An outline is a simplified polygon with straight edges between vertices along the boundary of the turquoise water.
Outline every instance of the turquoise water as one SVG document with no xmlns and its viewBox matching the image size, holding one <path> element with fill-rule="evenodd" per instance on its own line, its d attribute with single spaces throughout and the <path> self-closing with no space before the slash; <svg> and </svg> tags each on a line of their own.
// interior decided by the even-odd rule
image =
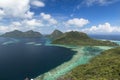
<svg viewBox="0 0 120 80">
<path fill-rule="evenodd" d="M 57 45 L 49 44 L 52 42 L 48 40 L 44 45 L 50 47 L 54 47 L 52 46 L 67 48 L 71 49 L 71 50 L 76 52 L 76 53 L 69 61 L 65 62 L 58 66 L 45 73 L 44 73 L 33 80 L 55 80 L 59 77 L 67 73 L 77 66 L 83 64 L 85 64 L 89 62 L 91 58 L 95 57 L 95 56 L 100 54 L 102 51 L 107 50 L 112 48 L 114 47 L 100 46 L 93 46 L 95 47 L 89 46 L 69 46 L 61 45 Z M 21 42 L 25 44 L 23 45 L 30 46 L 34 46 L 38 47 L 42 46 L 44 42 L 42 44 L 41 41 L 43 40 L 29 40 L 31 41 L 27 40 L 22 40 L 26 42 Z M 18 40 L 20 39 L 11 39 L 8 41 L 3 39 L 3 41 L 1 41 L 3 46 L 6 46 L 11 44 L 22 43 Z M 116 42 L 116 43 L 120 44 L 120 41 L 111 40 L 112 42 Z M 63 54 L 64 54 L 62 51 L 60 52 Z"/>
<path fill-rule="evenodd" d="M 116 43 L 120 45 L 120 41 L 115 40 L 111 40 L 111 41 Z"/>
<path fill-rule="evenodd" d="M 72 59 L 70 61 L 66 62 L 52 70 L 40 76 L 33 80 L 55 80 L 59 77 L 63 75 L 64 75 L 70 71 L 74 68 L 78 66 L 78 65 L 85 64 L 89 62 L 91 58 L 96 57 L 94 56 L 98 55 L 103 51 L 113 48 L 114 47 L 105 46 L 101 46 L 91 47 L 93 46 L 89 47 L 91 46 L 87 47 L 73 46 L 58 45 L 56 45 L 50 44 L 50 41 L 49 41 L 45 44 L 48 46 L 59 46 L 63 47 L 70 48 L 74 51 L 77 51 L 76 55 L 74 55 Z M 120 41 L 114 40 L 109 40 L 116 43 L 120 45 Z"/>
<path fill-rule="evenodd" d="M 74 68 L 79 65 L 84 64 L 90 61 L 91 58 L 95 57 L 95 56 L 100 54 L 102 51 L 112 48 L 113 47 L 98 46 L 94 47 L 88 46 L 84 47 L 80 46 L 74 47 L 76 46 L 70 46 L 58 45 L 53 45 L 55 46 L 60 46 L 68 48 L 70 48 L 74 51 L 76 51 L 76 55 L 74 55 L 72 59 L 67 62 L 64 63 L 52 70 L 42 75 L 41 75 L 35 79 L 33 80 L 55 80 L 59 77 L 67 73 Z M 46 45 L 51 46 L 52 45 L 53 46 L 52 44 L 48 44 Z"/>
</svg>

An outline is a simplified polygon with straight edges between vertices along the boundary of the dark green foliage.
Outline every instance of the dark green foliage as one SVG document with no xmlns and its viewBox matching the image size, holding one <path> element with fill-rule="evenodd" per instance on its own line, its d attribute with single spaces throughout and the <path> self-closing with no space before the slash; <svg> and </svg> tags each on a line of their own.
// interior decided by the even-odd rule
<svg viewBox="0 0 120 80">
<path fill-rule="evenodd" d="M 91 38 L 86 34 L 81 32 L 73 31 L 65 33 L 64 34 L 52 42 L 54 44 L 59 44 L 70 45 L 74 45 L 87 46 L 117 46 L 117 44 L 113 42 L 107 41 L 96 40 Z"/>
<path fill-rule="evenodd" d="M 62 32 L 58 30 L 54 30 L 48 37 L 51 39 L 55 40 L 56 39 L 63 35 L 63 32 Z"/>
<path fill-rule="evenodd" d="M 17 30 L 13 30 L 15 31 L 8 32 L 0 36 L 3 37 L 11 37 L 22 38 L 20 37 L 33 38 L 42 37 L 42 34 L 38 33 L 40 32 L 35 32 L 31 30 L 30 30 L 26 32 L 19 31 Z"/>
<path fill-rule="evenodd" d="M 24 32 L 24 36 L 27 37 L 42 37 L 42 34 L 38 33 L 40 32 L 37 32 L 30 30 L 31 31 Z"/>
<path fill-rule="evenodd" d="M 82 65 L 79 66 L 74 69 L 70 72 L 64 76 L 58 79 L 59 80 L 120 80 L 120 47 L 113 49 L 111 49 L 101 53 L 102 54 L 92 59 L 88 64 Z"/>
</svg>

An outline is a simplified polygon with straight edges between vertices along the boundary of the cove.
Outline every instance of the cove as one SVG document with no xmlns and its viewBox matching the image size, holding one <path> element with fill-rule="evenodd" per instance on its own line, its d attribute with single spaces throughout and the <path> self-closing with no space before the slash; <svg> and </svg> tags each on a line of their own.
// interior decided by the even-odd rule
<svg viewBox="0 0 120 80">
<path fill-rule="evenodd" d="M 14 40 L 11 41 L 13 41 L 11 44 L 8 38 L 8 40 L 5 39 L 5 43 L 3 38 L 0 43 L 0 80 L 23 80 L 27 77 L 30 78 L 34 78 L 47 72 L 49 72 L 49 70 L 51 70 L 64 63 L 65 62 L 69 61 L 73 56 L 76 52 L 71 50 L 67 48 L 55 46 L 48 46 L 42 45 L 36 46 L 32 44 L 25 44 L 28 43 L 24 41 L 16 42 L 14 43 Z M 8 41 L 9 44 L 7 44 L 7 41 Z M 4 42 L 5 45 L 3 45 Z M 28 42 L 30 42 L 29 40 Z"/>
</svg>

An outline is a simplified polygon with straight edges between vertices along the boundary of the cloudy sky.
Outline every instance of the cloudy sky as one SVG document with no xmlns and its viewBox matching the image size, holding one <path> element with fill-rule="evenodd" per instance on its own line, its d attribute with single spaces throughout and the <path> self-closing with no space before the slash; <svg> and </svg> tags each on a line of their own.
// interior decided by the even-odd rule
<svg viewBox="0 0 120 80">
<path fill-rule="evenodd" d="M 82 31 L 91 34 L 120 34 L 120 0 L 0 0 L 0 33 L 3 33 L 14 30 L 19 30 L 24 31 L 31 30 L 38 31 L 44 34 L 48 34 L 52 32 L 54 29 L 58 29 L 64 32 L 73 30 Z"/>
</svg>

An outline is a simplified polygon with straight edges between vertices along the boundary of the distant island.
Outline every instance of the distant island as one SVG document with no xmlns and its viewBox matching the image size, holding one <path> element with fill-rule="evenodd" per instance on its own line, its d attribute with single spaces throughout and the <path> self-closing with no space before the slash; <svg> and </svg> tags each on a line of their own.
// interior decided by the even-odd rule
<svg viewBox="0 0 120 80">
<path fill-rule="evenodd" d="M 113 42 L 107 41 L 96 40 L 91 38 L 85 33 L 76 31 L 72 31 L 64 33 L 58 30 L 54 30 L 51 34 L 46 36 L 47 38 L 52 40 L 52 44 L 68 45 L 73 45 L 88 46 L 118 46 L 117 44 Z M 1 35 L 1 37 L 5 37 L 20 38 L 41 38 L 43 35 L 41 33 L 33 31 L 34 30 L 31 30 L 24 32 L 17 30 L 13 30 L 15 31 L 7 32 L 6 33 Z"/>
<path fill-rule="evenodd" d="M 117 44 L 113 42 L 107 41 L 96 40 L 89 37 L 86 33 L 75 31 L 69 31 L 71 32 L 67 32 L 58 37 L 54 40 L 51 42 L 54 44 L 70 45 L 74 45 L 87 46 L 119 46 Z"/>
<path fill-rule="evenodd" d="M 15 31 L 7 32 L 6 33 L 1 35 L 1 37 L 7 37 L 20 38 L 37 38 L 42 37 L 42 34 L 38 32 L 36 32 L 32 30 L 31 30 L 24 32 L 17 30 L 13 30 Z"/>
<path fill-rule="evenodd" d="M 58 79 L 56 80 L 120 80 L 120 47 L 117 48 L 108 50 L 101 53 L 101 55 L 99 55 L 94 58 L 87 64 L 81 65 L 75 68 L 71 71 L 65 75 Z"/>
</svg>

